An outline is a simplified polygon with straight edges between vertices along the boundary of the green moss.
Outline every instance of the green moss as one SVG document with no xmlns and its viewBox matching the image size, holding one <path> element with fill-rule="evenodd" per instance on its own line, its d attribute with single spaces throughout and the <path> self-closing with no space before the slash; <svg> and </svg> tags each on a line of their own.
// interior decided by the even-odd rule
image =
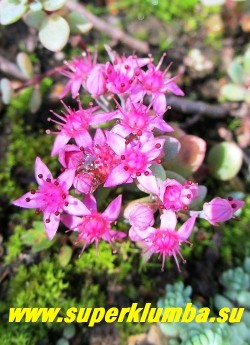
<svg viewBox="0 0 250 345">
<path fill-rule="evenodd" d="M 21 252 L 22 250 L 22 245 L 21 236 L 25 233 L 26 229 L 22 226 L 20 225 L 16 225 L 18 226 L 15 226 L 13 235 L 11 236 L 6 246 L 6 254 L 4 258 L 5 263 L 9 264 L 10 263 L 16 259 Z"/>
<path fill-rule="evenodd" d="M 222 259 L 225 263 L 230 265 L 235 264 L 233 265 L 239 264 L 243 261 L 244 257 L 250 254 L 250 240 L 249 235 L 250 213 L 250 196 L 248 196 L 245 201 L 245 204 L 243 208 L 240 216 L 239 221 L 232 220 L 227 223 L 223 226 L 222 243 L 220 250 Z"/>
<path fill-rule="evenodd" d="M 95 275 L 103 274 L 104 272 L 109 273 L 113 273 L 115 269 L 115 265 L 114 263 L 115 259 L 115 255 L 113 255 L 109 244 L 102 241 L 99 245 L 97 250 L 93 247 L 91 247 L 84 252 L 84 253 L 80 258 L 76 258 L 74 263 L 75 265 L 75 272 L 83 274 L 88 273 Z"/>
<path fill-rule="evenodd" d="M 32 88 L 27 88 L 20 93 L 17 97 L 13 99 L 6 112 L 5 119 L 7 147 L 5 154 L 0 163 L 3 168 L 0 174 L 0 195 L 7 200 L 12 200 L 23 193 L 22 186 L 19 184 L 14 175 L 19 173 L 24 176 L 31 173 L 34 169 L 34 163 L 36 156 L 40 156 L 46 164 L 50 164 L 50 168 L 55 170 L 59 164 L 54 159 L 52 160 L 50 156 L 51 147 L 54 140 L 53 136 L 45 135 L 44 131 L 41 127 L 38 132 L 34 132 L 31 126 L 27 125 L 27 116 L 36 116 L 30 114 L 29 106 L 29 102 L 32 92 Z M 47 90 L 51 83 L 50 79 L 45 79 L 41 85 L 42 93 Z"/>
</svg>

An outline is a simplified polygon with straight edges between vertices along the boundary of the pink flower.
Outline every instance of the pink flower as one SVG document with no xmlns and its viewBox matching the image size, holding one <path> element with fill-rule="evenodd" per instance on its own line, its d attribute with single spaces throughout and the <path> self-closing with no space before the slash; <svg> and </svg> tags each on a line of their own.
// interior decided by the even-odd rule
<svg viewBox="0 0 250 345">
<path fill-rule="evenodd" d="M 151 193 L 158 197 L 158 201 L 156 200 L 160 209 L 170 209 L 176 212 L 182 209 L 187 210 L 192 201 L 198 197 L 199 191 L 199 185 L 190 181 L 186 181 L 183 185 L 174 179 L 167 179 L 164 181 L 157 179 L 152 175 L 148 181 L 145 178 L 140 180 L 138 187 L 147 193 Z"/>
<path fill-rule="evenodd" d="M 182 184 L 177 181 L 173 179 L 166 179 L 159 187 L 159 198 L 166 209 L 171 209 L 174 211 L 178 211 L 181 209 L 187 209 L 189 204 L 198 196 L 198 185 L 190 181 L 185 182 L 187 183 Z"/>
<path fill-rule="evenodd" d="M 52 112 L 61 122 L 54 120 L 50 118 L 48 120 L 56 123 L 59 130 L 59 132 L 53 132 L 49 130 L 46 131 L 47 134 L 56 134 L 57 136 L 53 146 L 52 153 L 50 154 L 54 155 L 58 154 L 61 149 L 63 149 L 70 139 L 73 138 L 78 145 L 83 147 L 88 146 L 92 144 L 92 139 L 89 133 L 89 127 L 93 125 L 97 125 L 106 121 L 110 120 L 113 116 L 115 112 L 93 114 L 99 107 L 91 107 L 87 109 L 83 109 L 79 99 L 78 100 L 79 110 L 74 110 L 67 106 L 62 102 L 64 106 L 68 113 L 63 112 L 64 117 L 60 115 L 52 111 Z"/>
<path fill-rule="evenodd" d="M 141 136 L 137 139 L 132 138 L 131 140 L 127 139 L 126 140 L 121 136 L 115 133 L 107 132 L 107 136 L 108 144 L 117 155 L 121 157 L 121 162 L 113 169 L 107 178 L 104 187 L 112 187 L 124 183 L 131 183 L 135 177 L 139 181 L 147 176 L 152 173 L 147 169 L 154 163 L 161 163 L 158 157 L 162 155 L 162 148 L 166 138 L 154 138 L 152 134 L 146 133 Z"/>
<path fill-rule="evenodd" d="M 209 202 L 204 204 L 203 209 L 204 210 L 200 213 L 200 217 L 205 219 L 209 221 L 212 225 L 216 225 L 219 222 L 224 222 L 232 218 L 233 217 L 235 212 L 241 208 L 244 204 L 244 202 L 240 200 L 234 199 L 231 197 L 227 198 L 229 199 L 225 199 L 218 197 L 216 197 Z"/>
<path fill-rule="evenodd" d="M 167 107 L 165 94 L 168 92 L 171 92 L 179 96 L 183 96 L 184 94 L 174 81 L 178 77 L 169 78 L 165 76 L 169 68 L 168 66 L 164 71 L 160 71 L 161 65 L 166 54 L 164 54 L 156 67 L 152 62 L 148 66 L 148 71 L 141 71 L 139 79 L 140 83 L 137 83 L 131 95 L 133 101 L 138 101 L 142 99 L 147 94 L 152 95 L 152 100 L 153 108 L 157 114 L 161 115 L 165 112 Z"/>
<path fill-rule="evenodd" d="M 70 90 L 73 98 L 76 98 L 79 92 L 81 86 L 85 87 L 85 84 L 89 74 L 92 70 L 96 64 L 96 60 L 97 56 L 95 54 L 93 60 L 92 59 L 91 54 L 87 53 L 80 57 L 74 58 L 73 60 L 69 62 L 65 62 L 66 66 L 65 70 L 64 70 L 60 73 L 62 74 L 69 78 L 69 80 L 64 89 L 60 97 L 61 98 L 65 97 L 66 93 L 67 94 Z"/>
<path fill-rule="evenodd" d="M 189 244 L 191 243 L 187 240 L 191 234 L 195 223 L 196 217 L 194 216 L 190 218 L 182 225 L 178 231 L 176 231 L 176 227 L 177 221 L 176 215 L 173 211 L 169 210 L 164 212 L 161 216 L 161 227 L 156 229 L 151 227 L 145 230 L 144 238 L 141 240 L 142 244 L 145 248 L 143 255 L 147 261 L 153 254 L 157 254 L 162 257 L 162 271 L 164 268 L 165 258 L 173 256 L 177 265 L 179 272 L 180 270 L 179 263 L 177 257 L 178 254 L 185 263 L 185 261 L 182 255 L 180 246 L 183 242 Z"/>
<path fill-rule="evenodd" d="M 65 169 L 66 168 L 75 169 L 75 178 L 73 184 L 77 191 L 78 192 L 87 194 L 89 193 L 93 193 L 96 188 L 101 184 L 105 182 L 112 169 L 118 165 L 121 160 L 107 143 L 107 139 L 104 133 L 101 129 L 97 129 L 93 141 L 91 138 L 91 145 L 84 147 L 79 147 L 75 145 L 66 145 L 64 149 L 59 152 L 59 160 Z"/>
<path fill-rule="evenodd" d="M 112 65 L 109 61 L 106 64 L 105 69 L 105 73 L 104 77 L 106 81 L 106 86 L 109 91 L 115 94 L 123 94 L 129 92 L 132 88 L 141 72 L 140 68 L 145 65 L 150 61 L 149 58 L 143 58 L 139 59 L 133 55 L 126 58 L 125 56 L 119 56 L 117 53 Z"/>
<path fill-rule="evenodd" d="M 112 245 L 113 241 L 124 237 L 127 235 L 124 233 L 119 231 L 115 231 L 111 229 L 111 223 L 115 222 L 118 217 L 120 213 L 121 206 L 122 196 L 120 195 L 111 202 L 103 213 L 98 212 L 95 198 L 91 195 L 86 195 L 84 201 L 85 205 L 89 211 L 88 215 L 84 212 L 82 217 L 79 217 L 67 215 L 62 215 L 62 222 L 70 229 L 78 232 L 78 238 L 79 242 L 83 242 L 83 247 L 82 252 L 85 250 L 86 246 L 94 242 L 96 243 L 96 248 L 101 239 L 108 242 Z"/>
<path fill-rule="evenodd" d="M 118 120 L 118 124 L 113 127 L 112 131 L 119 134 L 124 137 L 125 137 L 132 133 L 132 134 L 140 136 L 146 132 L 151 132 L 155 127 L 164 132 L 169 132 L 173 131 L 172 127 L 168 125 L 164 119 L 156 114 L 152 114 L 152 111 L 150 111 L 150 107 L 151 106 L 147 107 L 141 103 L 134 103 L 129 100 L 126 104 L 126 109 L 123 109 L 117 102 L 118 111 L 116 117 L 121 120 Z"/>
<path fill-rule="evenodd" d="M 36 190 L 32 190 L 13 202 L 14 205 L 26 208 L 35 208 L 37 209 L 36 213 L 44 212 L 43 218 L 45 229 L 49 239 L 53 238 L 58 228 L 60 220 L 61 214 L 63 211 L 75 215 L 83 214 L 82 213 L 87 211 L 86 206 L 80 201 L 69 194 L 68 191 L 73 182 L 74 176 L 74 170 L 68 170 L 61 174 L 57 179 L 53 179 L 51 172 L 38 156 L 35 163 L 35 176 L 40 189 Z"/>
</svg>

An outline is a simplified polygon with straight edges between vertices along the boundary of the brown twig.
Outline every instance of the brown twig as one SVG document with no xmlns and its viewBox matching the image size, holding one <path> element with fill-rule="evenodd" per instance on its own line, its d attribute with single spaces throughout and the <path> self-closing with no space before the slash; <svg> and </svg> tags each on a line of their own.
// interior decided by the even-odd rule
<svg viewBox="0 0 250 345">
<path fill-rule="evenodd" d="M 66 6 L 72 11 L 75 11 L 81 14 L 89 20 L 97 30 L 105 33 L 112 38 L 121 42 L 125 45 L 131 48 L 131 49 L 145 54 L 149 52 L 149 47 L 148 43 L 142 41 L 134 38 L 127 34 L 123 31 L 108 24 L 103 20 L 97 17 L 86 9 L 84 5 L 71 0 L 66 2 Z"/>
<path fill-rule="evenodd" d="M 44 79 L 53 75 L 61 72 L 64 67 L 65 66 L 57 66 L 59 67 L 55 67 L 25 82 L 21 85 L 14 89 L 15 92 L 18 92 L 25 88 L 38 84 Z"/>
<path fill-rule="evenodd" d="M 226 104 L 216 105 L 211 105 L 207 103 L 200 101 L 193 101 L 183 97 L 179 97 L 171 95 L 167 95 L 166 97 L 168 106 L 171 106 L 172 109 L 177 112 L 184 114 L 190 115 L 194 115 L 202 117 L 202 116 L 207 117 L 213 119 L 220 119 L 224 118 L 228 115 L 230 115 L 230 110 L 224 105 Z"/>
</svg>

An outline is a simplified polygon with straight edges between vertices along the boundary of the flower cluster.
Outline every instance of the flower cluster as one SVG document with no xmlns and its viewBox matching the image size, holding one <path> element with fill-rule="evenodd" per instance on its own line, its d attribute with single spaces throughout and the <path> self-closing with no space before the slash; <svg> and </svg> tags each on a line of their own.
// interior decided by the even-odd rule
<svg viewBox="0 0 250 345">
<path fill-rule="evenodd" d="M 152 57 L 140 58 L 134 55 L 121 56 L 107 47 L 111 62 L 103 64 L 97 62 L 97 56 L 88 53 L 67 63 L 62 74 L 69 79 L 62 95 L 72 93 L 72 98 L 77 99 L 77 109 L 73 109 L 62 102 L 65 109 L 60 115 L 52 111 L 53 116 L 48 120 L 55 123 L 57 131 L 47 130 L 47 134 L 52 134 L 56 136 L 51 154 L 58 157 L 63 173 L 54 179 L 50 171 L 40 158 L 36 159 L 35 174 L 38 185 L 38 190 L 32 190 L 13 202 L 17 206 L 36 209 L 36 214 L 43 213 L 44 225 L 49 239 L 53 239 L 61 221 L 70 230 L 77 232 L 79 242 L 83 243 L 83 249 L 94 242 L 97 247 L 101 240 L 108 241 L 114 250 L 114 241 L 124 238 L 126 234 L 113 228 L 121 212 L 122 195 L 118 195 L 107 207 L 103 213 L 99 212 L 94 194 L 98 188 L 111 188 L 122 186 L 126 192 L 126 184 L 132 184 L 149 195 L 145 198 L 130 202 L 125 208 L 124 216 L 130 225 L 128 236 L 131 241 L 138 242 L 143 249 L 143 256 L 146 261 L 154 254 L 158 254 L 162 259 L 163 270 L 166 257 L 173 256 L 179 269 L 178 256 L 185 262 L 181 252 L 182 243 L 192 244 L 188 240 L 194 228 L 197 216 L 203 218 L 214 225 L 234 217 L 234 213 L 242 206 L 244 202 L 232 198 L 224 199 L 218 197 L 203 205 L 203 211 L 195 211 L 194 204 L 199 200 L 202 187 L 190 180 L 180 182 L 173 178 L 164 178 L 157 173 L 164 161 L 167 145 L 167 133 L 174 131 L 163 117 L 168 108 L 166 102 L 165 94 L 169 92 L 182 96 L 182 92 L 175 82 L 176 78 L 168 75 L 169 66 L 161 71 L 164 55 L 156 66 Z M 97 106 L 90 104 L 88 108 L 83 107 L 78 93 L 83 89 L 95 99 Z M 177 226 L 180 213 L 184 221 L 181 226 Z M 70 189 L 74 189 L 76 197 L 69 194 Z M 105 123 L 105 130 L 99 127 Z"/>
</svg>

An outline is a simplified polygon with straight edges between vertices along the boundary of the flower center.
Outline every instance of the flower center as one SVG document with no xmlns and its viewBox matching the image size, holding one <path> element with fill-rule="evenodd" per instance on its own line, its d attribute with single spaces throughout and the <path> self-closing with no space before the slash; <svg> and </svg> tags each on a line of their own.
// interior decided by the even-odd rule
<svg viewBox="0 0 250 345">
<path fill-rule="evenodd" d="M 46 211 L 50 213 L 54 213 L 61 210 L 64 205 L 68 194 L 58 183 L 59 182 L 53 181 L 49 182 L 45 181 L 39 188 L 37 199 L 41 201 L 41 205 L 40 209 L 43 211 Z"/>
<path fill-rule="evenodd" d="M 163 85 L 162 74 L 160 71 L 151 71 L 151 73 L 148 73 L 145 77 L 143 81 L 144 88 L 152 92 L 155 92 L 159 90 L 162 86 Z"/>
<path fill-rule="evenodd" d="M 179 252 L 180 248 L 179 242 L 179 238 L 177 232 L 166 229 L 158 229 L 146 239 L 152 243 L 149 249 L 161 255 L 170 256 Z"/>
<path fill-rule="evenodd" d="M 94 214 L 87 216 L 84 217 L 82 222 L 79 227 L 79 239 L 84 242 L 89 243 L 95 242 L 93 241 L 99 242 L 106 231 L 109 227 L 109 223 L 102 215 L 98 213 L 94 213 Z"/>
<path fill-rule="evenodd" d="M 138 150 L 131 149 L 126 152 L 126 157 L 125 155 L 126 161 L 126 165 L 132 174 L 133 173 L 139 172 L 141 173 L 145 171 L 147 167 L 147 163 L 148 164 L 146 156 Z"/>
<path fill-rule="evenodd" d="M 175 185 L 173 186 L 167 186 L 164 194 L 163 201 L 164 205 L 166 209 L 172 209 L 176 210 L 182 207 L 182 203 L 180 200 L 181 193 L 182 189 L 182 186 L 179 186 Z"/>
</svg>

